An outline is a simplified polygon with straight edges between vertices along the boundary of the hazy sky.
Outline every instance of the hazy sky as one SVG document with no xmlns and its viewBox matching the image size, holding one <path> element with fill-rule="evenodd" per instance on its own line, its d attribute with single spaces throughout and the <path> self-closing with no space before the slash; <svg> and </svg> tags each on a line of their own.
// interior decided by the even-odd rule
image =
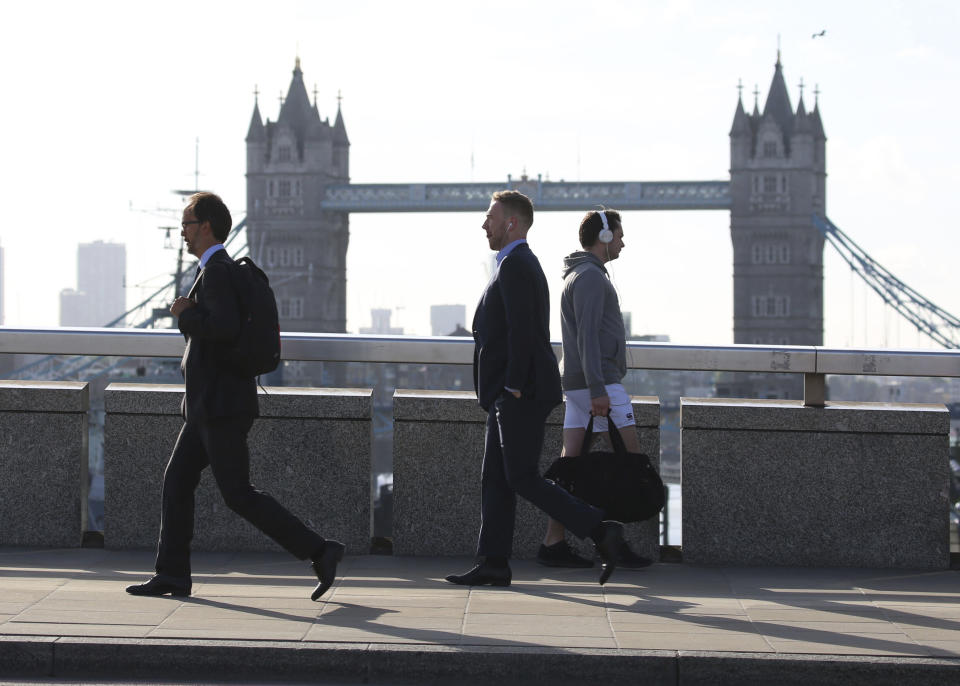
<svg viewBox="0 0 960 686">
<path fill-rule="evenodd" d="M 258 86 L 262 114 L 275 120 L 298 54 L 309 91 L 316 84 L 321 117 L 335 117 L 339 89 L 351 148 L 351 177 L 357 183 L 496 181 L 525 171 L 558 180 L 708 180 L 729 178 L 729 131 L 742 78 L 745 107 L 752 108 L 754 83 L 759 85 L 761 108 L 773 73 L 779 33 L 785 75 L 795 108 L 802 77 L 806 108 L 812 108 L 816 83 L 827 140 L 828 216 L 905 282 L 950 311 L 960 313 L 956 279 L 955 188 L 960 177 L 960 146 L 956 134 L 960 4 L 948 2 L 482 2 L 193 2 L 42 2 L 5 4 L 0 17 L 0 80 L 6 93 L 0 119 L 5 136 L 0 175 L 4 213 L 0 237 L 6 256 L 6 323 L 12 326 L 57 325 L 60 289 L 75 286 L 76 244 L 97 239 L 124 241 L 128 257 L 128 302 L 133 305 L 162 283 L 176 259 L 157 226 L 177 224 L 181 202 L 169 190 L 194 187 L 194 140 L 199 138 L 200 186 L 219 192 L 240 218 L 245 204 L 245 136 Z M 393 325 L 429 335 L 429 304 L 463 303 L 470 315 L 486 280 L 488 253 L 479 214 L 352 215 L 348 268 L 348 330 L 368 326 L 370 307 L 395 308 Z M 632 212 L 625 215 L 626 248 L 613 270 L 625 311 L 632 311 L 634 333 L 667 333 L 678 343 L 732 343 L 732 270 L 728 212 Z M 869 296 L 829 246 L 825 255 L 826 345 L 931 346 Z M 559 297 L 561 257 L 575 248 L 580 213 L 539 213 L 529 239 Z M 173 207 L 177 214 L 143 212 Z"/>
</svg>

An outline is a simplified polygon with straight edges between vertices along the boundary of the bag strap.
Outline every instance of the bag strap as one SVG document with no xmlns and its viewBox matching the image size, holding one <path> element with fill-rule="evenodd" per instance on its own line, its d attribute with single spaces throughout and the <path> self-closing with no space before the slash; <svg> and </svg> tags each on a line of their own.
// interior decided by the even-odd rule
<svg viewBox="0 0 960 686">
<path fill-rule="evenodd" d="M 613 450 L 615 454 L 622 456 L 627 454 L 626 448 L 618 428 L 614 426 L 608 412 L 607 416 L 608 424 L 608 432 Z M 591 413 L 586 429 L 581 449 L 580 455 L 587 455 L 594 435 L 593 429 L 594 417 Z"/>
<path fill-rule="evenodd" d="M 608 413 L 608 430 L 610 441 L 614 451 L 617 455 L 624 456 L 627 454 L 626 448 L 622 437 L 618 428 L 613 423 Z"/>
<path fill-rule="evenodd" d="M 587 455 L 593 438 L 593 424 L 594 418 L 591 414 L 586 428 L 581 448 L 580 455 Z"/>
</svg>

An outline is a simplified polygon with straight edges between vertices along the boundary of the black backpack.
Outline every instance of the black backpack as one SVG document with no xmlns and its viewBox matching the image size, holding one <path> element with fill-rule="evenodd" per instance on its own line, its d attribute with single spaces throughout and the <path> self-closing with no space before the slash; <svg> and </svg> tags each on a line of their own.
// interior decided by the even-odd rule
<svg viewBox="0 0 960 686">
<path fill-rule="evenodd" d="M 225 354 L 225 360 L 231 368 L 244 376 L 254 377 L 274 371 L 279 366 L 281 347 L 278 312 L 276 301 L 267 276 L 249 256 L 236 260 L 231 271 L 235 276 L 234 280 L 243 319 L 240 333 L 236 342 Z"/>
</svg>

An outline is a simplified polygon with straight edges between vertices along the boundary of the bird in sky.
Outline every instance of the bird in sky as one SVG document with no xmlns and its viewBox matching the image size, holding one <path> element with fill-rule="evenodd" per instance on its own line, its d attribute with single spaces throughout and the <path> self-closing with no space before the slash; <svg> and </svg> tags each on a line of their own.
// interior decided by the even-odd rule
<svg viewBox="0 0 960 686">
<path fill-rule="evenodd" d="M 821 37 L 825 36 L 826 30 L 825 28 L 818 33 L 814 33 L 811 38 Z"/>
</svg>

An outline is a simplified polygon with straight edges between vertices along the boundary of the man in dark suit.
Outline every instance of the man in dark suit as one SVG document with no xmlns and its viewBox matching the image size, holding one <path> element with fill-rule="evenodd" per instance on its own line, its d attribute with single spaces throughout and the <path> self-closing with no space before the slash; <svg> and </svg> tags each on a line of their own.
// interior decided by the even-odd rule
<svg viewBox="0 0 960 686">
<path fill-rule="evenodd" d="M 474 382 L 479 404 L 488 412 L 481 486 L 481 527 L 477 550 L 479 564 L 464 574 L 445 577 L 454 584 L 508 586 L 513 578 L 508 562 L 512 549 L 517 494 L 521 495 L 581 538 L 592 538 L 602 561 L 600 584 L 605 583 L 616 566 L 616 553 L 622 541 L 622 523 L 604 520 L 602 511 L 578 499 L 540 475 L 538 466 L 547 415 L 562 399 L 559 371 L 549 338 L 549 289 L 540 264 L 525 240 L 533 221 L 533 206 L 529 198 L 516 191 L 500 191 L 494 194 L 483 225 L 490 249 L 497 252 L 497 267 L 481 298 L 474 317 Z"/>
<path fill-rule="evenodd" d="M 343 544 L 320 537 L 266 493 L 255 489 L 250 483 L 247 435 L 259 412 L 255 378 L 240 373 L 224 362 L 225 353 L 234 345 L 241 331 L 242 313 L 235 280 L 241 277 L 223 245 L 233 223 L 228 208 L 216 194 L 198 193 L 191 197 L 182 215 L 182 235 L 190 253 L 200 260 L 197 279 L 188 297 L 177 297 L 170 309 L 187 343 L 180 367 L 185 379 L 185 393 L 181 407 L 184 422 L 166 469 L 162 488 L 161 521 L 155 576 L 143 584 L 128 586 L 128 594 L 155 596 L 164 595 L 189 596 L 192 589 L 189 547 L 194 527 L 194 493 L 204 468 L 209 465 L 226 504 L 299 559 L 310 559 L 319 581 L 311 596 L 314 601 L 331 586 L 344 551 Z"/>
</svg>

